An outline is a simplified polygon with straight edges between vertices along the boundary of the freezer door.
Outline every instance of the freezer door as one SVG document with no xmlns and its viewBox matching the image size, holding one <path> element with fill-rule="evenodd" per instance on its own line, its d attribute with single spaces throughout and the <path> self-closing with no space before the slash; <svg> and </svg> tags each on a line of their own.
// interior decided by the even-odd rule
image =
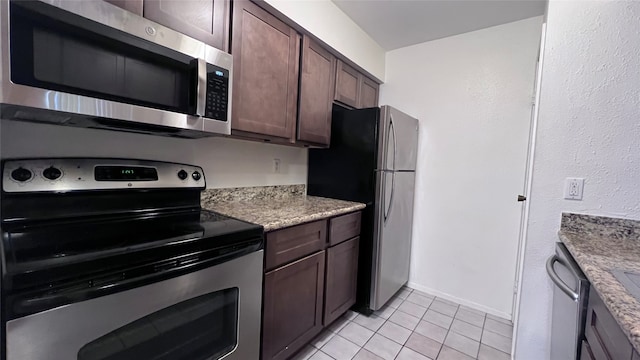
<svg viewBox="0 0 640 360">
<path fill-rule="evenodd" d="M 389 106 L 382 106 L 381 111 L 380 132 L 383 136 L 380 136 L 381 141 L 379 145 L 381 150 L 382 160 L 379 168 L 383 169 L 401 171 L 408 171 L 415 170 L 416 166 L 418 139 L 418 120 L 396 109 Z"/>
<path fill-rule="evenodd" d="M 379 186 L 379 197 L 376 206 L 376 212 L 374 242 L 374 250 L 372 270 L 371 310 L 379 310 L 408 280 L 411 245 L 415 174 L 411 172 L 401 172 L 379 171 L 377 178 Z"/>
<path fill-rule="evenodd" d="M 309 195 L 321 196 L 365 203 L 369 204 L 374 202 L 375 186 L 374 171 L 377 167 L 378 155 L 377 151 L 379 120 L 379 108 L 352 110 L 345 110 L 334 104 L 330 148 L 326 149 L 310 149 L 308 156 L 308 178 L 307 191 Z"/>
</svg>

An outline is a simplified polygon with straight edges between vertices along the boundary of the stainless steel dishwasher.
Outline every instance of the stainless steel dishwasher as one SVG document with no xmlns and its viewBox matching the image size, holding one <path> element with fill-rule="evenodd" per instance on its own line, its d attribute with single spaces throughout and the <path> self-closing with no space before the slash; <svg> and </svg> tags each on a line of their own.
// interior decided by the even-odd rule
<svg viewBox="0 0 640 360">
<path fill-rule="evenodd" d="M 554 284 L 553 295 L 552 327 L 551 336 L 551 360 L 580 359 L 580 346 L 583 339 L 587 311 L 588 300 L 589 282 L 565 246 L 561 243 L 557 243 L 555 254 L 548 259 L 546 265 L 547 273 Z"/>
</svg>

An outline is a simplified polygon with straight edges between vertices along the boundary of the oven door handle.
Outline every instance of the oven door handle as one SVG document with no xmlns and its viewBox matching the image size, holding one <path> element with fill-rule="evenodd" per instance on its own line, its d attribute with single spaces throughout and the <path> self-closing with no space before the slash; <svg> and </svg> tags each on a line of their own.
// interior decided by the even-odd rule
<svg viewBox="0 0 640 360">
<path fill-rule="evenodd" d="M 196 97 L 197 95 L 196 104 L 196 115 L 201 117 L 205 117 L 206 108 L 207 92 L 207 64 L 205 60 L 201 58 L 197 58 L 197 80 Z"/>
<path fill-rule="evenodd" d="M 564 263 L 557 255 L 553 255 L 547 260 L 546 265 L 546 270 L 550 278 L 555 285 L 564 293 L 574 301 L 578 301 L 580 295 L 572 289 L 564 282 L 560 278 L 553 267 L 556 262 L 557 262 L 566 267 Z"/>
</svg>

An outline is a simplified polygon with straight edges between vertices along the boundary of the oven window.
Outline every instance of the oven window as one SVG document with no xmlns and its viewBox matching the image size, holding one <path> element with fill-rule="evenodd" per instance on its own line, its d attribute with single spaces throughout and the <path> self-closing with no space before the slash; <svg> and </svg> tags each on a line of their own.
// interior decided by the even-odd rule
<svg viewBox="0 0 640 360">
<path fill-rule="evenodd" d="M 41 2 L 33 1 L 11 1 L 11 79 L 14 83 L 51 90 L 188 114 L 195 113 L 196 64 L 193 58 L 115 29 L 89 20 Z"/>
<path fill-rule="evenodd" d="M 199 360 L 218 359 L 232 351 L 236 347 L 238 330 L 238 311 L 239 291 L 237 287 L 223 290 L 193 298 L 166 308 L 134 321 L 83 346 L 78 353 L 77 360 Z"/>
</svg>

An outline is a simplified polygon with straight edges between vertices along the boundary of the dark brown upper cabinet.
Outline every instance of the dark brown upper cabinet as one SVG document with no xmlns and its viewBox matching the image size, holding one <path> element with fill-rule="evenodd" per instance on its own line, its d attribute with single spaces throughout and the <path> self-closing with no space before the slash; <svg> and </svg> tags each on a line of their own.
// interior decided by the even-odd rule
<svg viewBox="0 0 640 360">
<path fill-rule="evenodd" d="M 323 329 L 322 322 L 323 296 L 325 264 L 325 251 L 321 251 L 265 274 L 264 293 L 262 360 L 285 360 L 289 358 L 317 335 Z"/>
<path fill-rule="evenodd" d="M 269 137 L 291 142 L 295 141 L 298 90 L 300 43 L 300 36 L 295 30 L 251 2 L 243 0 L 234 2 L 233 11 L 232 52 L 234 65 L 232 117 L 232 133 L 237 136 L 256 137 L 262 138 Z"/>
<path fill-rule="evenodd" d="M 369 108 L 378 106 L 379 88 L 378 84 L 372 80 L 364 76 L 361 76 L 359 98 L 358 108 Z"/>
<path fill-rule="evenodd" d="M 358 107 L 358 102 L 360 90 L 359 80 L 360 74 L 359 72 L 339 59 L 337 62 L 335 90 L 334 100 L 355 108 Z"/>
<path fill-rule="evenodd" d="M 143 14 L 143 0 L 104 0 L 107 2 L 122 8 L 137 15 L 142 16 Z"/>
<path fill-rule="evenodd" d="M 329 145 L 331 132 L 331 118 L 335 79 L 336 60 L 333 55 L 307 36 L 303 36 L 302 51 L 298 127 L 297 140 L 323 145 Z"/>
<path fill-rule="evenodd" d="M 353 108 L 366 108 L 378 106 L 378 100 L 379 84 L 370 79 L 352 67 L 339 60 L 337 63 L 336 76 L 335 93 L 334 100 Z"/>
<path fill-rule="evenodd" d="M 204 42 L 212 46 L 225 51 L 228 50 L 230 7 L 230 0 L 144 0 L 143 13 L 144 17 L 179 32 Z M 130 0 L 114 0 L 121 2 L 126 2 Z"/>
</svg>

